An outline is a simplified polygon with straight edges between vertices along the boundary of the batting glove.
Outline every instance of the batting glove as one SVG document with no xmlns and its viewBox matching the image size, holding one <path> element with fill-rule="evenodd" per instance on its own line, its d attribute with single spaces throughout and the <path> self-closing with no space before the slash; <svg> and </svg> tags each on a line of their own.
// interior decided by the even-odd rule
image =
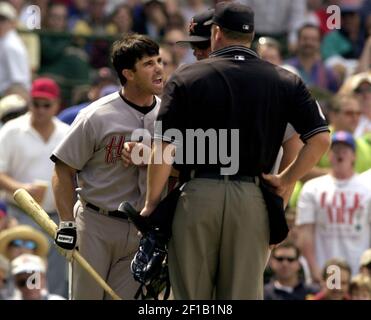
<svg viewBox="0 0 371 320">
<path fill-rule="evenodd" d="M 59 227 L 57 231 L 55 239 L 55 243 L 60 247 L 67 250 L 73 250 L 75 247 L 77 238 L 76 223 L 73 221 L 62 221 L 59 223 Z"/>
</svg>

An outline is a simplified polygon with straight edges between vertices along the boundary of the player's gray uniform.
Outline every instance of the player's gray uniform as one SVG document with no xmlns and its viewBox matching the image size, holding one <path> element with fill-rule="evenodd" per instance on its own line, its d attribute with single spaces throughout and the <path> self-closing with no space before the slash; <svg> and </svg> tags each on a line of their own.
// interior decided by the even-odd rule
<svg viewBox="0 0 371 320">
<path fill-rule="evenodd" d="M 132 131 L 139 128 L 147 129 L 153 136 L 154 124 L 159 109 L 160 99 L 156 98 L 156 106 L 148 113 L 144 114 L 130 106 L 120 97 L 119 93 L 115 93 L 98 100 L 80 112 L 67 135 L 54 151 L 53 155 L 68 165 L 78 170 L 78 186 L 77 190 L 79 198 L 74 208 L 76 219 L 78 235 L 77 245 L 82 255 L 123 299 L 133 299 L 139 283 L 135 283 L 130 272 L 129 266 L 134 254 L 138 247 L 139 240 L 136 229 L 127 220 L 107 216 L 107 212 L 116 210 L 121 202 L 125 200 L 130 202 L 139 210 L 144 204 L 146 185 L 146 167 L 131 166 L 125 168 L 120 157 L 121 152 L 125 141 L 129 141 Z M 100 299 L 107 298 L 102 290 L 90 276 L 76 264 L 73 268 L 73 299 Z M 86 206 L 87 202 L 101 208 L 100 213 Z"/>
</svg>

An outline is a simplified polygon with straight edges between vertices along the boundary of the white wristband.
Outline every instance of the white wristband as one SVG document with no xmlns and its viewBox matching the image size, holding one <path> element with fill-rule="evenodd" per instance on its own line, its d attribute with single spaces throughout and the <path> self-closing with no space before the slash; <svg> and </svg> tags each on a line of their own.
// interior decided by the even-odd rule
<svg viewBox="0 0 371 320">
<path fill-rule="evenodd" d="M 59 225 L 59 229 L 70 228 L 76 228 L 76 224 L 75 221 L 60 221 Z"/>
</svg>

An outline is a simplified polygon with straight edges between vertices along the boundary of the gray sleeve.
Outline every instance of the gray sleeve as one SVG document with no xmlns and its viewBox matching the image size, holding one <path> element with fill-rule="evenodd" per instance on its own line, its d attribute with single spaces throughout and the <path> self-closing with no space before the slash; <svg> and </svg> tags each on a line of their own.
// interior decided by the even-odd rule
<svg viewBox="0 0 371 320">
<path fill-rule="evenodd" d="M 93 126 L 91 122 L 91 118 L 87 118 L 84 114 L 78 116 L 75 120 L 72 126 L 65 137 L 58 146 L 54 149 L 53 154 L 51 158 L 54 162 L 55 158 L 60 160 L 71 167 L 77 170 L 81 170 L 92 156 L 95 150 L 96 142 L 96 135 Z"/>
</svg>

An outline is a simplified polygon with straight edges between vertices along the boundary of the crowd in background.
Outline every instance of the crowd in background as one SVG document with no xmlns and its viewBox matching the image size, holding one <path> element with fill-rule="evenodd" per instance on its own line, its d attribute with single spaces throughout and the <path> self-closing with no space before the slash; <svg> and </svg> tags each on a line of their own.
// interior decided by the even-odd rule
<svg viewBox="0 0 371 320">
<path fill-rule="evenodd" d="M 91 102 L 120 89 L 109 60 L 109 49 L 114 40 L 128 33 L 146 34 L 160 43 L 163 65 L 167 78 L 179 65 L 196 62 L 191 48 L 177 43 L 188 35 L 190 18 L 214 5 L 218 0 L 31 0 L 0 1 L 0 299 L 67 299 L 67 269 L 49 240 L 36 224 L 18 209 L 11 196 L 16 189 L 23 187 L 37 200 L 56 222 L 57 217 L 50 185 L 52 171 L 51 152 L 62 138 L 78 112 Z M 309 299 L 326 300 L 371 299 L 371 23 L 371 0 L 239 0 L 251 6 L 255 13 L 255 34 L 254 48 L 262 59 L 286 68 L 301 77 L 319 103 L 319 107 L 329 122 L 333 139 L 333 146 L 312 171 L 297 184 L 287 209 L 287 215 L 290 231 L 287 241 L 273 249 L 266 271 L 265 299 Z M 338 5 L 341 10 L 339 30 L 331 28 L 336 24 L 331 12 L 325 10 L 331 5 Z M 338 269 L 341 282 L 340 288 L 333 279 Z M 27 282 L 31 271 L 38 274 L 31 284 Z M 35 9 L 31 5 L 39 6 L 40 20 Z"/>
</svg>

